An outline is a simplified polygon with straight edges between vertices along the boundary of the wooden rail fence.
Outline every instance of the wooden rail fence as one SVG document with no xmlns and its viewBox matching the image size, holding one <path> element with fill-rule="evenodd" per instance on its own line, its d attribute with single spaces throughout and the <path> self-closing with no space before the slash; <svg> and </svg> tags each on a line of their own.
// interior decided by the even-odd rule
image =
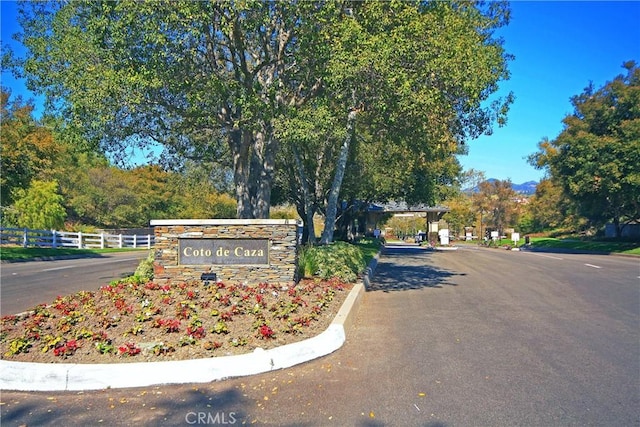
<svg viewBox="0 0 640 427">
<path fill-rule="evenodd" d="M 154 244 L 154 234 L 149 234 L 144 235 L 140 234 L 127 235 L 121 234 L 67 232 L 52 230 L 36 230 L 24 228 L 8 228 L 0 227 L 0 245 L 12 244 L 26 247 L 77 248 L 95 249 L 116 248 L 145 248 L 150 249 Z"/>
</svg>

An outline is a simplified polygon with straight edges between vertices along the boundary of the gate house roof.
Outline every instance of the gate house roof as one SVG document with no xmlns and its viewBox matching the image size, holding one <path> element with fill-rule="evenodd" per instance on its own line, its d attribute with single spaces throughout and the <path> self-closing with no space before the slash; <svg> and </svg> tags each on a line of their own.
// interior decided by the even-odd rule
<svg viewBox="0 0 640 427">
<path fill-rule="evenodd" d="M 424 204 L 410 205 L 403 201 L 399 202 L 371 203 L 368 207 L 367 211 L 371 213 L 384 213 L 389 212 L 389 213 L 412 212 L 428 212 L 445 213 L 450 211 L 449 207 L 441 206 L 431 207 Z"/>
</svg>

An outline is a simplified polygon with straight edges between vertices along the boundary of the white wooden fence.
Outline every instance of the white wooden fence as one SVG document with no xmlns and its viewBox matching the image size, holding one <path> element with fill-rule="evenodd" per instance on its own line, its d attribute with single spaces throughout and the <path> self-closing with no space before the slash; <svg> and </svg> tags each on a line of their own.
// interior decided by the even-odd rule
<svg viewBox="0 0 640 427">
<path fill-rule="evenodd" d="M 52 230 L 39 230 L 15 228 L 6 228 L 0 227 L 0 245 L 9 244 L 18 245 L 24 247 L 34 246 L 38 247 L 67 248 L 90 248 L 94 249 L 115 248 L 145 248 L 150 249 L 154 244 L 154 235 L 150 234 L 144 235 L 135 235 L 111 234 L 103 233 L 97 234 L 77 232 L 67 232 Z"/>
</svg>

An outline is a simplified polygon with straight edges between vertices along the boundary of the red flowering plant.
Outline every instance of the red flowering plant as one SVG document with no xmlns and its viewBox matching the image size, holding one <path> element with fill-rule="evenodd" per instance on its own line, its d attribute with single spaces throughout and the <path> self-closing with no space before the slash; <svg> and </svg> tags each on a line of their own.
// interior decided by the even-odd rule
<svg viewBox="0 0 640 427">
<path fill-rule="evenodd" d="M 206 333 L 205 329 L 202 325 L 202 321 L 196 317 L 191 320 L 189 325 L 187 328 L 187 334 L 195 339 L 201 339 L 205 337 Z"/>
<path fill-rule="evenodd" d="M 122 345 L 118 347 L 118 355 L 122 357 L 125 357 L 134 356 L 140 353 L 141 349 L 133 343 L 131 342 L 127 342 Z"/>
<path fill-rule="evenodd" d="M 50 305 L 40 304 L 30 312 L 16 316 L 5 316 L 0 319 L 0 342 L 3 358 L 19 361 L 50 362 L 64 360 L 76 363 L 108 363 L 117 358 L 122 362 L 134 361 L 142 353 L 161 360 L 176 360 L 182 358 L 211 357 L 211 352 L 217 350 L 222 354 L 241 354 L 258 347 L 267 348 L 311 337 L 325 329 L 331 321 L 341 302 L 335 295 L 347 296 L 340 291 L 349 287 L 344 283 L 313 279 L 306 279 L 298 283 L 286 285 L 263 283 L 254 286 L 241 284 L 214 283 L 205 287 L 199 280 L 174 285 L 122 280 L 102 287 L 96 292 L 82 292 L 56 298 Z M 130 340 L 133 336 L 149 345 L 143 349 Z M 208 335 L 218 338 L 209 340 Z"/>
<path fill-rule="evenodd" d="M 180 329 L 180 325 L 181 323 L 179 319 L 158 319 L 153 323 L 153 327 L 162 328 L 169 333 L 174 332 L 178 332 Z"/>
<path fill-rule="evenodd" d="M 65 357 L 73 355 L 80 346 L 77 340 L 72 340 L 66 341 L 60 345 L 55 347 L 53 350 L 53 354 L 56 356 L 61 356 Z"/>
<path fill-rule="evenodd" d="M 268 325 L 264 324 L 258 328 L 258 334 L 259 338 L 265 339 L 274 338 L 275 334 L 275 333 Z"/>
</svg>

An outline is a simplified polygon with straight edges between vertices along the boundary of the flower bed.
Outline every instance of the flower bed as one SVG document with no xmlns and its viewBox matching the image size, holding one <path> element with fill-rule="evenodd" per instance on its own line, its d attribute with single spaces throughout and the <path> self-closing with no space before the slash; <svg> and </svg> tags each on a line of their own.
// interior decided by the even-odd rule
<svg viewBox="0 0 640 427">
<path fill-rule="evenodd" d="M 212 283 L 208 287 L 201 281 L 161 286 L 153 282 L 142 282 L 133 278 L 103 286 L 96 292 L 82 291 L 72 295 L 60 296 L 50 304 L 39 305 L 26 314 L 5 316 L 0 319 L 0 342 L 3 359 L 26 362 L 103 363 L 193 359 L 247 353 L 259 347 L 267 349 L 310 338 L 327 328 L 353 285 L 334 279 L 328 280 L 310 279 L 291 286 L 276 286 L 264 283 L 254 286 Z"/>
</svg>

